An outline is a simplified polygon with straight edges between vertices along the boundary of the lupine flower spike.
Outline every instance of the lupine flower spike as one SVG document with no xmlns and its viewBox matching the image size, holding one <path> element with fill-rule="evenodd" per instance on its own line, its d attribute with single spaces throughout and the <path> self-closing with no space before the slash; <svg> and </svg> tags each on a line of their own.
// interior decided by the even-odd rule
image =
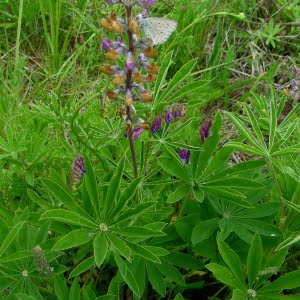
<svg viewBox="0 0 300 300">
<path fill-rule="evenodd" d="M 204 143 L 205 139 L 209 137 L 210 133 L 210 129 L 212 124 L 212 120 L 208 119 L 210 120 L 206 120 L 201 123 L 199 129 L 199 135 L 201 139 L 202 143 Z"/>
<path fill-rule="evenodd" d="M 72 166 L 72 170 L 70 182 L 71 187 L 74 191 L 76 188 L 76 186 L 80 181 L 84 173 L 86 173 L 86 171 L 84 165 L 84 161 L 82 156 L 77 156 L 74 160 Z"/>
<path fill-rule="evenodd" d="M 179 149 L 178 154 L 181 159 L 181 160 L 183 164 L 188 164 L 190 159 L 190 150 L 183 149 Z"/>
</svg>

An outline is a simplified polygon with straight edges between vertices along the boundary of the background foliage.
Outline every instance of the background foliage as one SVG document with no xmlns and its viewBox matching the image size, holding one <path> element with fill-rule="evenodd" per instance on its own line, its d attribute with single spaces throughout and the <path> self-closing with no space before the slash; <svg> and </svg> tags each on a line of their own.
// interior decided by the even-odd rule
<svg viewBox="0 0 300 300">
<path fill-rule="evenodd" d="M 101 99 L 110 82 L 99 70 L 105 59 L 100 43 L 105 35 L 98 22 L 113 9 L 100 0 L 0 0 L 0 268 L 0 299 L 155 299 L 217 299 L 299 299 L 299 215 L 300 211 L 299 100 L 291 83 L 293 76 L 291 68 L 299 65 L 299 42 L 300 8 L 299 1 L 225 0 L 158 1 L 150 10 L 152 16 L 167 17 L 178 20 L 178 28 L 169 41 L 158 47 L 159 80 L 152 88 L 156 101 L 143 109 L 150 123 L 172 106 L 185 105 L 187 110 L 185 117 L 165 127 L 163 131 L 153 135 L 143 134 L 135 143 L 139 164 L 139 177 L 134 180 L 128 142 L 124 137 L 125 129 L 118 115 L 119 103 L 111 102 L 102 114 Z M 80 184 L 74 189 L 70 184 L 72 161 L 77 154 L 84 155 L 86 172 Z M 214 120 L 208 137 L 203 144 L 198 134 L 204 120 Z M 190 164 L 183 164 L 177 154 L 179 147 L 191 150 Z M 122 15 L 122 7 L 114 6 L 113 10 Z"/>
</svg>

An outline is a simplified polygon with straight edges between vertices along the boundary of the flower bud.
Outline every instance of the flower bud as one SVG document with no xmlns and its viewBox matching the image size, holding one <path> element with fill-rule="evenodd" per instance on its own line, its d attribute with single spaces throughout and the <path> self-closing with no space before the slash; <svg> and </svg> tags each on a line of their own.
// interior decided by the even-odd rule
<svg viewBox="0 0 300 300">
<path fill-rule="evenodd" d="M 156 133 L 157 131 L 162 130 L 162 125 L 161 127 L 162 120 L 162 116 L 160 116 L 154 120 L 151 130 L 152 133 Z"/>
<path fill-rule="evenodd" d="M 132 70 L 134 67 L 135 66 L 134 61 L 134 57 L 131 51 L 130 50 L 127 54 L 125 65 L 126 69 L 128 70 Z"/>
<path fill-rule="evenodd" d="M 112 31 L 113 29 L 112 25 L 112 21 L 110 19 L 102 18 L 100 22 L 100 24 L 101 26 L 109 31 Z"/>
<path fill-rule="evenodd" d="M 112 27 L 113 31 L 117 34 L 120 34 L 124 32 L 124 27 L 120 22 L 116 21 L 112 21 Z"/>
<path fill-rule="evenodd" d="M 181 159 L 183 164 L 188 164 L 190 159 L 190 150 L 183 149 L 179 149 L 178 154 Z"/>
<path fill-rule="evenodd" d="M 127 106 L 131 106 L 133 104 L 133 100 L 131 91 L 129 89 L 126 91 L 124 104 Z"/>
<path fill-rule="evenodd" d="M 41 247 L 39 246 L 35 246 L 32 251 L 33 251 L 33 257 L 36 267 L 36 268 L 40 274 L 41 275 L 51 275 L 52 271 L 46 258 Z"/>
<path fill-rule="evenodd" d="M 121 73 L 117 73 L 119 74 L 115 74 L 114 77 L 113 81 L 114 85 L 119 86 L 121 86 L 124 82 L 124 75 L 123 77 Z"/>
<path fill-rule="evenodd" d="M 155 57 L 157 55 L 157 51 L 152 47 L 154 46 L 150 46 L 146 48 L 145 48 L 143 52 L 146 57 L 151 58 Z"/>
<path fill-rule="evenodd" d="M 129 26 L 128 24 L 129 29 L 132 33 L 136 33 L 135 34 L 139 32 L 139 27 L 137 22 L 132 17 L 129 22 Z"/>
<path fill-rule="evenodd" d="M 166 124 L 170 124 L 172 121 L 173 120 L 172 109 L 168 109 L 166 112 L 165 119 Z"/>
<path fill-rule="evenodd" d="M 208 119 L 210 120 L 206 120 L 202 122 L 201 123 L 199 129 L 199 135 L 203 144 L 206 139 L 207 138 L 208 138 L 210 134 L 210 129 L 212 124 L 212 120 Z"/>
</svg>

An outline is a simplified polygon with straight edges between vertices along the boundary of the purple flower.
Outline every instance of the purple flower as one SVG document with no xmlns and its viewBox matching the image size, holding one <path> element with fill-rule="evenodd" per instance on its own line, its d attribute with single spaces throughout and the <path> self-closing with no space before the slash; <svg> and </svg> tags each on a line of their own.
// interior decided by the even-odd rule
<svg viewBox="0 0 300 300">
<path fill-rule="evenodd" d="M 128 70 L 132 70 L 134 67 L 135 66 L 134 61 L 134 57 L 131 51 L 130 50 L 127 54 L 125 65 L 126 69 Z"/>
<path fill-rule="evenodd" d="M 149 7 L 155 4 L 155 0 L 137 0 L 137 4 L 145 8 Z"/>
<path fill-rule="evenodd" d="M 172 109 L 167 109 L 165 117 L 165 120 L 166 124 L 170 124 L 172 121 L 173 120 Z"/>
<path fill-rule="evenodd" d="M 143 133 L 144 129 L 139 126 L 138 126 L 136 127 L 135 127 L 132 129 L 133 133 L 133 139 L 134 141 L 138 139 L 139 135 Z M 126 132 L 123 136 L 124 138 L 128 138 L 128 132 Z"/>
<path fill-rule="evenodd" d="M 181 105 L 182 106 L 178 106 L 174 108 L 172 112 L 172 116 L 175 118 L 180 118 L 184 116 L 186 111 L 186 110 L 185 106 Z"/>
<path fill-rule="evenodd" d="M 110 41 L 107 39 L 103 39 L 101 43 L 102 47 L 105 51 L 109 52 L 111 47 L 110 45 Z"/>
<path fill-rule="evenodd" d="M 138 129 L 133 135 L 133 139 L 134 141 L 137 140 L 137 139 L 142 132 L 143 134 L 144 129 L 138 127 Z"/>
<path fill-rule="evenodd" d="M 72 165 L 71 182 L 73 188 L 81 179 L 84 173 L 86 173 L 86 171 L 84 165 L 84 161 L 82 156 L 76 156 L 74 160 Z"/>
<path fill-rule="evenodd" d="M 183 149 L 179 149 L 178 154 L 179 155 L 181 159 L 183 164 L 188 164 L 190 159 L 190 150 Z"/>
<path fill-rule="evenodd" d="M 294 78 L 297 77 L 298 73 L 298 71 L 296 67 L 292 67 L 292 75 Z"/>
<path fill-rule="evenodd" d="M 106 0 L 106 3 L 114 5 L 112 4 L 115 4 L 121 3 L 121 0 Z"/>
<path fill-rule="evenodd" d="M 201 123 L 199 129 L 199 135 L 201 139 L 202 143 L 204 143 L 205 139 L 209 137 L 210 133 L 210 129 L 212 124 L 212 120 L 208 119 L 210 120 L 207 120 Z"/>
<path fill-rule="evenodd" d="M 162 120 L 162 116 L 160 116 L 154 120 L 151 130 L 152 133 L 156 133 L 157 131 L 162 130 L 162 125 L 161 127 Z"/>
</svg>

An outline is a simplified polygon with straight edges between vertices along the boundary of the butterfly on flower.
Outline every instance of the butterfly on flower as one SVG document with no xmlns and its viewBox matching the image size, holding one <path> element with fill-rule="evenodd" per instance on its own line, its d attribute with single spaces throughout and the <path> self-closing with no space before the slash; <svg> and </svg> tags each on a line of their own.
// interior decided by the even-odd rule
<svg viewBox="0 0 300 300">
<path fill-rule="evenodd" d="M 152 41 L 153 45 L 158 45 L 163 43 L 167 41 L 171 35 L 176 29 L 177 25 L 176 21 L 164 18 L 152 17 L 145 17 L 141 14 L 136 15 L 136 20 L 143 31 L 146 38 L 150 39 Z"/>
</svg>

